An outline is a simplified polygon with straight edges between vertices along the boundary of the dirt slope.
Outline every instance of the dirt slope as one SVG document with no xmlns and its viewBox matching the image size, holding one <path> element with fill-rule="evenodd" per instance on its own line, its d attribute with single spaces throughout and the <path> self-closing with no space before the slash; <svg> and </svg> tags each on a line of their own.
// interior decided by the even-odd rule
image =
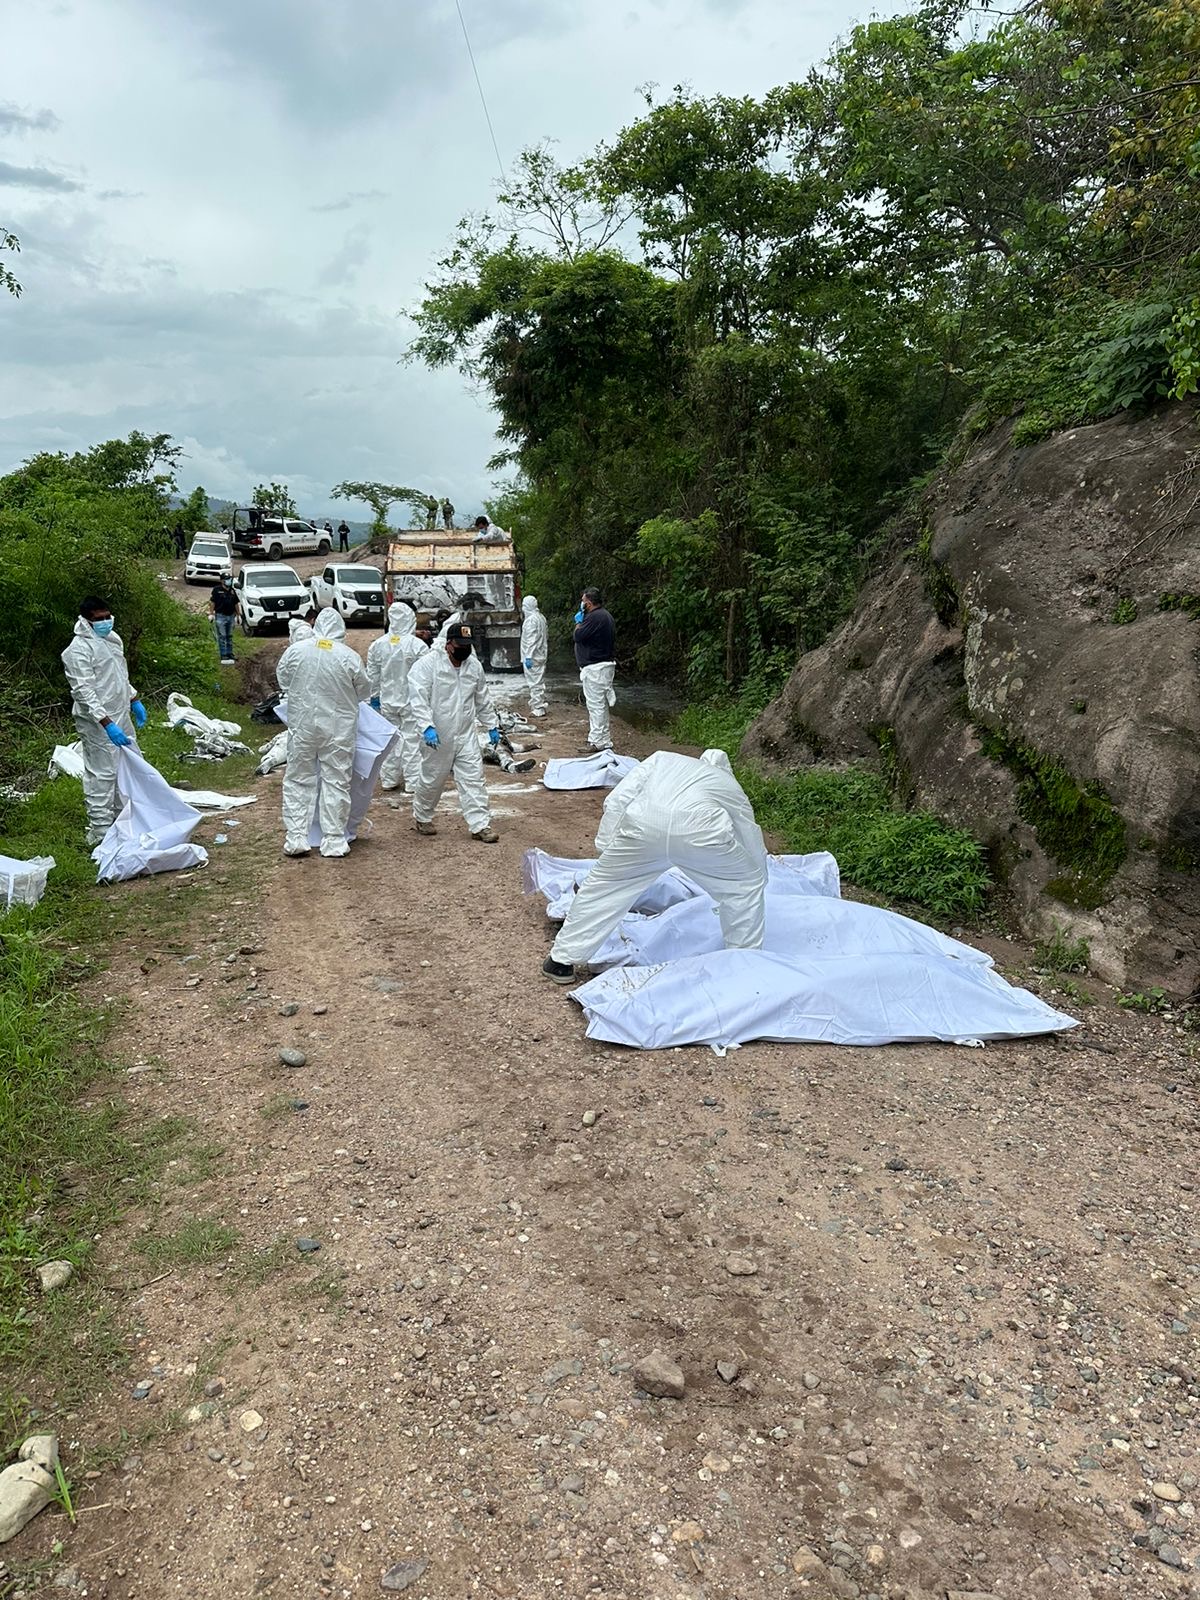
<svg viewBox="0 0 1200 1600">
<path fill-rule="evenodd" d="M 1192 1563 L 1196 1409 L 1194 1237 L 1195 1069 L 1185 1042 L 1162 1023 L 1097 1005 L 1072 1039 L 968 1050 L 748 1047 L 721 1061 L 706 1050 L 635 1054 L 587 1043 L 575 1004 L 537 975 L 549 939 L 541 906 L 519 895 L 519 858 L 529 845 L 588 854 L 601 797 L 532 792 L 524 779 L 497 780 L 498 848 L 477 846 L 452 814 L 432 841 L 412 834 L 405 804 L 372 803 L 373 832 L 342 862 L 281 860 L 277 775 L 214 862 L 226 899 L 187 929 L 188 951 L 119 951 L 108 989 L 129 992 L 129 1093 L 145 1113 L 185 1113 L 223 1150 L 210 1178 L 177 1194 L 159 1230 L 201 1214 L 236 1228 L 241 1240 L 221 1263 L 152 1275 L 130 1250 L 139 1220 L 101 1242 L 93 1271 L 145 1286 L 130 1301 L 136 1351 L 126 1383 L 62 1429 L 67 1460 L 128 1433 L 83 1494 L 78 1528 L 47 1512 L 6 1553 L 26 1561 L 65 1541 L 57 1578 L 93 1600 L 249 1600 L 253 1596 L 602 1596 L 637 1600 L 993 1594 L 1012 1600 L 1186 1595 L 1193 1580 L 1145 1544 L 1157 1515 L 1168 1560 Z M 649 1400 L 635 1390 L 627 1365 L 658 1345 L 686 1370 L 686 1398 Z M 558 707 L 542 755 L 578 747 L 582 712 Z M 302 1069 L 278 1064 L 283 1045 L 306 1052 Z M 648 741 L 625 732 L 620 747 L 646 754 Z"/>
</svg>

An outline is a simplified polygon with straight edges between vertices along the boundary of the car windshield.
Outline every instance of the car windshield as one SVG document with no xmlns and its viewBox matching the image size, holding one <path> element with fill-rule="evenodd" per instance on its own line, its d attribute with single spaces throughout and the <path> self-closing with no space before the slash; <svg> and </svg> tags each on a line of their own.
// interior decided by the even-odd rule
<svg viewBox="0 0 1200 1600">
<path fill-rule="evenodd" d="M 337 581 L 346 584 L 365 584 L 382 587 L 382 578 L 380 572 L 374 567 L 342 567 L 337 570 Z"/>
<path fill-rule="evenodd" d="M 195 542 L 191 548 L 191 555 L 196 556 L 220 558 L 228 556 L 229 552 L 227 546 L 218 542 Z"/>
<path fill-rule="evenodd" d="M 290 569 L 277 569 L 272 571 L 262 570 L 244 570 L 244 583 L 246 587 L 263 588 L 283 588 L 302 587 L 298 576 Z"/>
</svg>

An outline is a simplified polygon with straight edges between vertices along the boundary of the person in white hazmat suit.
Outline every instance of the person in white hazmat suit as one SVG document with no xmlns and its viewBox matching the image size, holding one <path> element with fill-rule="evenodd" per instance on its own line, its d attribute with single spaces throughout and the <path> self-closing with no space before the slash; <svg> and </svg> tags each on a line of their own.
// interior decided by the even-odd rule
<svg viewBox="0 0 1200 1600">
<path fill-rule="evenodd" d="M 371 705 L 398 730 L 398 738 L 380 768 L 380 786 L 384 790 L 406 787 L 411 794 L 415 789 L 420 769 L 419 734 L 408 705 L 408 678 L 411 665 L 428 650 L 426 644 L 416 637 L 416 613 L 406 602 L 394 602 L 388 609 L 388 630 L 370 645 L 367 655 L 367 671 L 371 692 Z"/>
<path fill-rule="evenodd" d="M 435 834 L 434 813 L 448 778 L 453 775 L 462 811 L 472 837 L 481 843 L 496 843 L 499 837 L 492 829 L 480 746 L 475 722 L 483 723 L 492 746 L 500 744 L 499 718 L 489 693 L 481 663 L 474 655 L 470 627 L 464 623 L 451 626 L 444 647 L 436 644 L 411 667 L 408 678 L 409 706 L 417 727 L 421 730 L 421 773 L 412 801 L 415 831 L 426 836 Z"/>
<path fill-rule="evenodd" d="M 320 854 L 325 857 L 344 857 L 349 852 L 346 830 L 351 804 L 350 787 L 357 730 L 359 702 L 369 697 L 369 682 L 360 657 L 344 643 L 345 624 L 338 612 L 326 607 L 317 617 L 312 637 L 289 647 L 281 661 L 276 677 L 287 699 L 289 737 L 282 800 L 286 855 L 299 857 L 309 854 L 309 832 L 319 797 Z"/>
<path fill-rule="evenodd" d="M 83 793 L 87 818 L 87 845 L 99 845 L 121 809 L 116 780 L 118 747 L 137 746 L 135 729 L 145 726 L 146 711 L 129 680 L 122 640 L 114 631 L 113 615 L 107 603 L 94 596 L 83 600 L 70 643 L 60 655 L 72 694 L 72 714 L 80 740 L 84 762 Z"/>
<path fill-rule="evenodd" d="M 312 625 L 297 617 L 292 617 L 289 622 L 289 644 L 281 656 L 276 668 L 276 680 L 281 693 L 285 698 L 287 694 L 287 685 L 296 660 L 298 647 L 315 636 Z"/>
<path fill-rule="evenodd" d="M 536 597 L 527 594 L 522 601 L 523 615 L 520 644 L 525 680 L 529 695 L 530 716 L 541 718 L 547 714 L 548 706 L 545 684 L 546 667 L 548 655 L 548 625 L 545 616 L 540 612 Z"/>
<path fill-rule="evenodd" d="M 708 750 L 699 758 L 657 751 L 618 784 L 606 798 L 596 844 L 600 854 L 577 893 L 542 971 L 560 985 L 576 981 L 575 965 L 587 962 L 611 935 L 639 897 L 666 871 L 674 866 L 715 900 L 726 948 L 761 949 L 764 933 L 767 852 L 752 807 L 722 750 Z"/>
</svg>

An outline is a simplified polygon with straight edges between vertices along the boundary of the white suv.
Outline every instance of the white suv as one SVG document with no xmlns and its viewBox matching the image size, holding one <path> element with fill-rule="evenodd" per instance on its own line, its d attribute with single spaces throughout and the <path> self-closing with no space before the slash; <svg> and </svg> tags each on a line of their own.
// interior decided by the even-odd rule
<svg viewBox="0 0 1200 1600">
<path fill-rule="evenodd" d="M 382 574 L 377 568 L 364 564 L 340 564 L 328 564 L 320 574 L 309 579 L 313 603 L 320 609 L 328 606 L 338 611 L 348 625 L 374 625 L 382 628 L 385 622 L 387 601 Z"/>
<path fill-rule="evenodd" d="M 206 582 L 214 584 L 224 576 L 233 577 L 233 563 L 228 543 L 224 539 L 214 536 L 198 534 L 193 541 L 186 558 L 184 576 L 186 583 Z"/>
<path fill-rule="evenodd" d="M 245 566 L 239 571 L 235 585 L 243 633 L 250 634 L 265 631 L 274 624 L 285 628 L 292 617 L 306 615 L 312 603 L 309 591 L 292 567 L 280 563 Z"/>
<path fill-rule="evenodd" d="M 292 555 L 316 553 L 325 557 L 332 547 L 330 531 L 302 519 L 265 515 L 258 518 L 254 527 L 238 526 L 242 512 L 235 517 L 232 535 L 234 549 L 246 555 L 265 555 L 270 562 L 279 562 L 287 553 Z"/>
</svg>

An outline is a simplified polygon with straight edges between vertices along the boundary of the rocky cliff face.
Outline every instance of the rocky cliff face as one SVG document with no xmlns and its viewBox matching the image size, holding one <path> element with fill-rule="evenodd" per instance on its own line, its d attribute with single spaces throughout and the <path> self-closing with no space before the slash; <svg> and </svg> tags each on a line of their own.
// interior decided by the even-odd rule
<svg viewBox="0 0 1200 1600">
<path fill-rule="evenodd" d="M 1007 427 L 984 435 L 929 495 L 920 541 L 867 584 L 852 616 L 824 645 L 800 658 L 784 691 L 751 728 L 742 750 L 747 759 L 776 770 L 816 761 L 879 760 L 905 796 L 968 828 L 987 844 L 1027 932 L 1046 935 L 1056 924 L 1089 941 L 1094 971 L 1114 982 L 1191 993 L 1200 981 L 1200 418 L 1192 404 L 1161 406 L 1141 420 L 1117 418 L 1015 449 Z"/>
</svg>

